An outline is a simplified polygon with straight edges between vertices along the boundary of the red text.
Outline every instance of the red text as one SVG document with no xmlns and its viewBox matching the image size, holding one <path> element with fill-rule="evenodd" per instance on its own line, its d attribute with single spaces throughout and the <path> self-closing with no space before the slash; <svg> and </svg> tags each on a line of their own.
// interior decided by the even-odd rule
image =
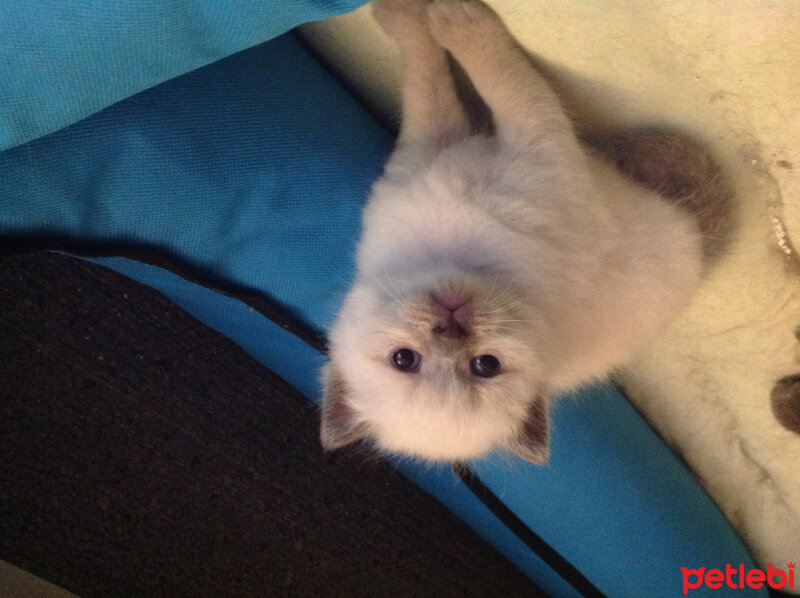
<svg viewBox="0 0 800 598">
<path fill-rule="evenodd" d="M 712 589 L 718 589 L 725 587 L 732 589 L 761 589 L 766 585 L 773 589 L 795 589 L 794 573 L 795 569 L 795 562 L 789 562 L 785 570 L 773 567 L 771 563 L 767 565 L 766 571 L 759 569 L 753 569 L 746 571 L 743 563 L 737 567 L 727 564 L 724 571 L 720 569 L 707 569 L 703 567 L 692 569 L 681 567 L 683 579 L 683 594 L 687 595 L 690 590 L 699 588 L 704 585 Z"/>
</svg>

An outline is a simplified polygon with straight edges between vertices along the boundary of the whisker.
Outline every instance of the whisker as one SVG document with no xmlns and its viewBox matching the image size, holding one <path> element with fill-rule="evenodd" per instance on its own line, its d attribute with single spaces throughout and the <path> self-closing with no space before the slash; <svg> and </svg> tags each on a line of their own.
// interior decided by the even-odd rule
<svg viewBox="0 0 800 598">
<path fill-rule="evenodd" d="M 395 298 L 396 301 L 400 301 L 404 298 L 405 294 L 401 292 L 397 286 L 393 277 L 387 274 L 386 277 L 389 283 L 392 287 L 396 293 Z"/>
<path fill-rule="evenodd" d="M 513 293 L 514 289 L 513 285 L 509 282 L 502 291 L 498 295 L 491 297 L 489 301 L 490 305 L 495 306 L 500 306 L 501 310 L 507 297 Z"/>
<path fill-rule="evenodd" d="M 401 302 L 402 298 L 394 284 L 392 284 L 391 278 L 387 276 L 383 277 L 379 277 L 375 276 L 372 279 L 375 284 L 391 299 L 397 302 Z M 390 288 L 384 283 L 389 282 L 392 286 L 392 288 Z"/>
<path fill-rule="evenodd" d="M 491 314 L 507 311 L 516 306 L 520 304 L 525 302 L 525 299 L 520 298 L 511 302 L 495 307 L 495 309 L 490 310 L 484 313 Z"/>
</svg>

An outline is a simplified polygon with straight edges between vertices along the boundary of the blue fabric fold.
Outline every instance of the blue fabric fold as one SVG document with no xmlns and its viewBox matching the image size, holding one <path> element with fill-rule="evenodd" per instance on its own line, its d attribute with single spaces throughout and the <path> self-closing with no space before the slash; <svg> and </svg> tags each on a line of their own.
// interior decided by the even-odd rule
<svg viewBox="0 0 800 598">
<path fill-rule="evenodd" d="M 68 127 L 0 153 L 0 236 L 138 246 L 172 255 L 220 279 L 264 293 L 312 329 L 323 330 L 332 321 L 353 274 L 353 257 L 360 229 L 360 211 L 392 145 L 391 137 L 310 55 L 291 33 L 137 94 Z M 681 567 L 720 567 L 726 562 L 754 567 L 740 540 L 688 471 L 613 387 L 603 384 L 560 401 L 554 409 L 551 465 L 543 469 L 512 459 L 492 458 L 472 465 L 490 488 L 524 521 L 609 596 L 681 596 Z M 158 289 L 197 318 L 225 334 L 312 399 L 320 400 L 318 373 L 323 356 L 242 303 L 140 262 L 114 258 L 101 262 Z M 471 525 L 553 596 L 571 596 L 575 593 L 474 497 L 449 469 L 400 460 L 397 467 Z M 713 589 L 692 590 L 695 596 L 711 595 Z"/>
<path fill-rule="evenodd" d="M 0 5 L 0 114 L 0 151 L 57 130 L 147 88 L 273 38 L 302 23 L 353 10 L 365 2 L 358 0 L 136 0 L 123 2 L 103 0 L 4 0 Z"/>
</svg>

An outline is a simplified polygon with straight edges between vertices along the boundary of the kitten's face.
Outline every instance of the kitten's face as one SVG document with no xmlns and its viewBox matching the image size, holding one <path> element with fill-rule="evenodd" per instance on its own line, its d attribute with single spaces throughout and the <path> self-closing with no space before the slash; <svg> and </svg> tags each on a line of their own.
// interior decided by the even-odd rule
<svg viewBox="0 0 800 598">
<path fill-rule="evenodd" d="M 541 382 L 544 377 L 534 344 L 536 336 L 529 322 L 528 306 L 512 288 L 489 284 L 459 272 L 439 272 L 414 279 L 388 280 L 357 283 L 351 291 L 331 335 L 331 362 L 326 367 L 322 430 L 323 446 L 334 449 L 364 437 L 372 438 L 384 450 L 435 460 L 454 461 L 477 457 L 497 447 L 512 450 L 529 460 L 541 463 L 547 460 L 548 432 L 546 397 Z"/>
</svg>

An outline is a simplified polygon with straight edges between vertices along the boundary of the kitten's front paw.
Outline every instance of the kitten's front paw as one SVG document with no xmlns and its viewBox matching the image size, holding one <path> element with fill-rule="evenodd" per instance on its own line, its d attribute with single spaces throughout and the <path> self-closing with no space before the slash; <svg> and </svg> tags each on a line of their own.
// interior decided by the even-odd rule
<svg viewBox="0 0 800 598">
<path fill-rule="evenodd" d="M 428 18 L 426 10 L 428 5 L 428 0 L 374 0 L 372 7 L 373 16 L 383 30 L 399 44 L 411 36 L 415 36 L 421 33 L 427 34 L 428 24 Z"/>
<path fill-rule="evenodd" d="M 443 46 L 449 48 L 463 44 L 475 45 L 480 43 L 487 35 L 493 35 L 498 33 L 505 34 L 505 29 L 499 17 L 489 6 L 479 0 L 440 0 L 428 5 L 429 24 L 432 35 Z"/>
</svg>

